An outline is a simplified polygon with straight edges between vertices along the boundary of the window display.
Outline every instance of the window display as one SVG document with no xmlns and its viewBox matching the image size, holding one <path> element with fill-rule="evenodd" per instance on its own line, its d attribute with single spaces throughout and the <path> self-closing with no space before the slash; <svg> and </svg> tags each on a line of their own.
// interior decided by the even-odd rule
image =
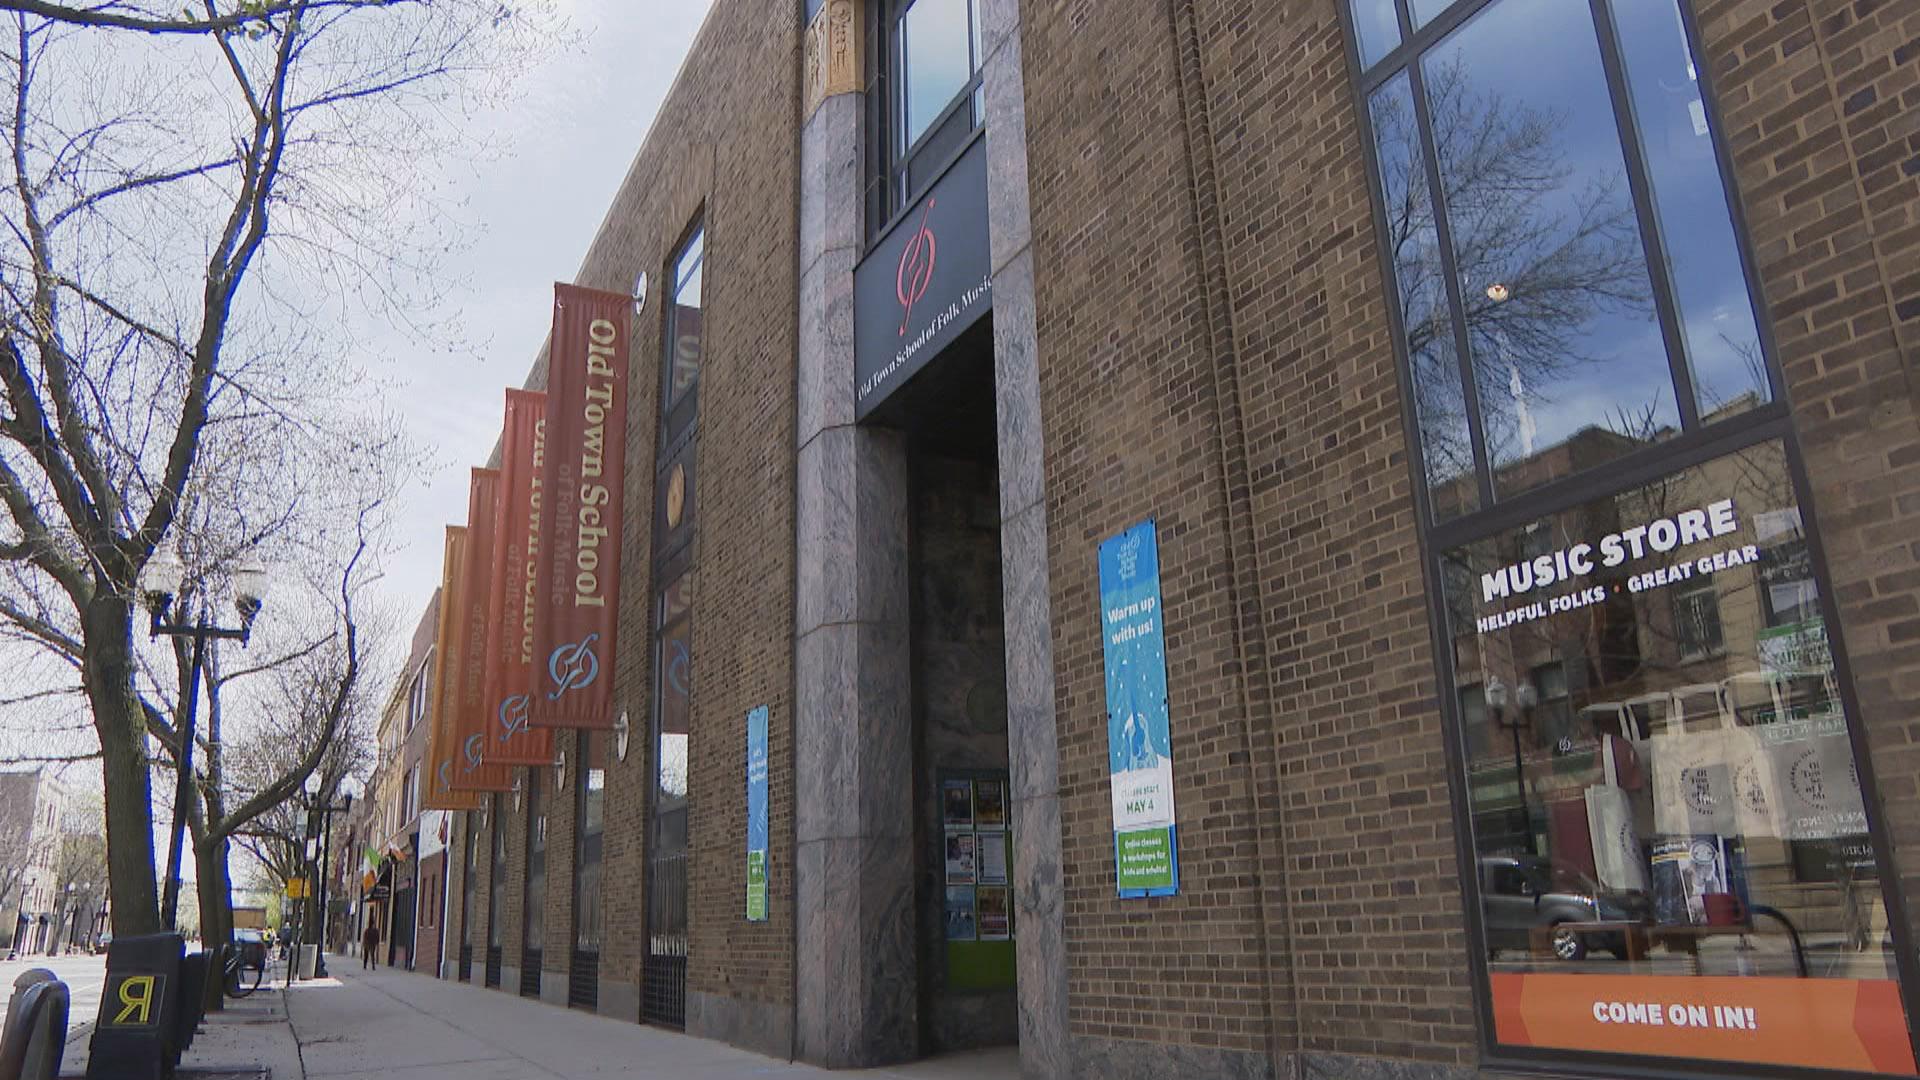
<svg viewBox="0 0 1920 1080">
<path fill-rule="evenodd" d="M 1914 1065 L 1863 790 L 1784 446 L 1767 441 L 1636 488 L 1593 500 L 1440 554 L 1467 777 L 1468 804 L 1497 1043 L 1912 1074 Z M 1623 1043 L 1618 1027 L 1640 1029 Z"/>
</svg>

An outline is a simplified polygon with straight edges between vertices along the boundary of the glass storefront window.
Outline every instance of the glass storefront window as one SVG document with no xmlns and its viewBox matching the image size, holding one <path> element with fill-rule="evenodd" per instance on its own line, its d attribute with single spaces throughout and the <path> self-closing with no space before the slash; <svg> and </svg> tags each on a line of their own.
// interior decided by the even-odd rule
<svg viewBox="0 0 1920 1080">
<path fill-rule="evenodd" d="M 1374 93 L 1370 106 L 1379 161 L 1388 234 L 1385 239 L 1392 261 L 1402 327 L 1402 343 L 1410 364 L 1417 419 L 1434 520 L 1444 521 L 1479 508 L 1474 452 L 1433 209 L 1409 77 L 1403 72 Z"/>
<path fill-rule="evenodd" d="M 1487 956 L 1496 1040 L 1499 1044 L 1909 1074 L 1913 1059 L 1863 792 L 1783 444 L 1764 443 L 1444 552 L 1451 665 L 1457 688 L 1481 932 Z M 1785 577 L 1792 604 L 1775 603 Z"/>
<path fill-rule="evenodd" d="M 1679 418 L 1596 34 L 1587 6 L 1559 0 L 1496 0 L 1425 56 L 1422 70 L 1487 449 L 1499 496 L 1509 496 L 1651 443 L 1676 430 Z"/>
<path fill-rule="evenodd" d="M 1772 379 L 1684 14 L 1677 0 L 1347 0 L 1370 140 L 1379 171 L 1380 229 L 1399 309 L 1432 522 L 1448 522 L 1657 447 L 1692 430 L 1734 419 L 1772 401 Z M 1401 19 L 1415 31 L 1401 42 Z"/>
<path fill-rule="evenodd" d="M 704 269 L 704 227 L 697 227 L 675 257 L 671 266 L 666 358 L 664 363 L 662 404 L 663 438 L 669 438 L 678 433 L 688 420 L 677 407 L 686 399 L 698 380 L 704 348 L 702 298 Z"/>
<path fill-rule="evenodd" d="M 1615 0 L 1611 8 L 1658 221 L 1699 412 L 1708 421 L 1755 407 L 1770 397 L 1757 326 L 1748 292 L 1693 56 L 1676 0 Z"/>
</svg>

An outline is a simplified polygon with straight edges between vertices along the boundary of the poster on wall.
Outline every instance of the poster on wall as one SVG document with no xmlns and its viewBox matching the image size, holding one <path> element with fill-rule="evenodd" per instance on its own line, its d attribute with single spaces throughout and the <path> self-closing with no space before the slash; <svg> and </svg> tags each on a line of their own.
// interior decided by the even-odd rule
<svg viewBox="0 0 1920 1080">
<path fill-rule="evenodd" d="M 974 821 L 972 781 L 964 779 L 943 780 L 942 791 L 943 823 L 948 829 L 973 827 Z"/>
<path fill-rule="evenodd" d="M 946 889 L 946 939 L 950 942 L 974 941 L 978 939 L 976 924 L 975 887 L 971 885 L 949 885 Z"/>
<path fill-rule="evenodd" d="M 977 889 L 977 922 L 979 941 L 1003 941 L 1012 939 L 1010 890 L 1004 887 L 983 886 Z"/>
<path fill-rule="evenodd" d="M 753 709 L 747 716 L 747 855 L 746 920 L 765 921 L 768 916 L 767 872 L 768 868 L 768 707 L 763 706 Z"/>
<path fill-rule="evenodd" d="M 977 867 L 978 882 L 982 885 L 1009 885 L 1008 836 L 1004 833 L 990 832 L 978 834 Z"/>
<path fill-rule="evenodd" d="M 945 838 L 945 871 L 947 884 L 973 884 L 976 880 L 976 859 L 977 847 L 975 833 L 950 833 Z"/>
<path fill-rule="evenodd" d="M 1172 895 L 1178 892 L 1178 857 L 1156 525 L 1150 518 L 1103 542 L 1099 550 L 1099 570 L 1117 892 L 1123 898 Z"/>
</svg>

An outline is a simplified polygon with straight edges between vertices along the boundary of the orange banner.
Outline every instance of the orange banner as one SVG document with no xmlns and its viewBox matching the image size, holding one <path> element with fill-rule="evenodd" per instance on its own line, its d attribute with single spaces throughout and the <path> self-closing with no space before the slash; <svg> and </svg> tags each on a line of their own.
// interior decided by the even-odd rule
<svg viewBox="0 0 1920 1080">
<path fill-rule="evenodd" d="M 476 793 L 456 792 L 451 787 L 457 747 L 453 735 L 454 694 L 445 663 L 436 663 L 430 690 L 431 699 L 427 754 L 428 780 L 422 803 L 427 809 L 450 810 L 471 810 L 480 808 L 482 798 Z M 447 526 L 445 536 L 442 585 L 440 590 L 434 656 L 445 657 L 452 639 L 451 623 L 465 559 L 467 529 L 459 526 Z"/>
<path fill-rule="evenodd" d="M 1491 976 L 1497 1042 L 1508 1045 L 1610 1052 L 1900 1075 L 1916 1075 L 1915 1058 L 1897 985 L 1893 981 L 1756 977 L 1495 974 Z"/>
<path fill-rule="evenodd" d="M 631 298 L 557 283 L 549 355 L 540 541 L 543 546 L 537 565 L 534 647 L 535 678 L 529 719 L 538 727 L 610 728 L 614 725 L 613 664 L 616 657 L 623 514 Z"/>
<path fill-rule="evenodd" d="M 450 646 L 442 656 L 443 668 L 456 691 L 453 730 L 457 752 L 451 787 L 457 791 L 511 791 L 512 782 L 509 767 L 490 762 L 487 736 L 490 718 L 486 693 L 488 626 L 488 601 L 492 591 L 493 550 L 500 472 L 492 469 L 471 470 L 467 548 Z"/>
<path fill-rule="evenodd" d="M 541 550 L 540 513 L 544 495 L 540 470 L 544 467 L 545 393 L 511 389 L 506 392 L 500 494 L 496 509 L 493 582 L 488 619 L 488 691 L 491 736 L 488 760 L 501 764 L 536 766 L 553 762 L 552 729 L 534 727 L 529 723 L 530 695 L 534 674 L 533 632 L 535 564 Z"/>
</svg>

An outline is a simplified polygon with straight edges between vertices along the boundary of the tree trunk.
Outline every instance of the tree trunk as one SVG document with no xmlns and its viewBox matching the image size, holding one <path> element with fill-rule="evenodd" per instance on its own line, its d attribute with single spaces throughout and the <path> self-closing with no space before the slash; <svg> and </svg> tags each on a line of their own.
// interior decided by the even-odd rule
<svg viewBox="0 0 1920 1080">
<path fill-rule="evenodd" d="M 230 852 L 229 841 L 223 837 L 213 842 L 195 844 L 197 887 L 201 916 L 203 946 L 210 954 L 209 976 L 205 999 L 208 1011 L 219 1011 L 224 1005 L 224 947 L 232 941 L 233 921 L 230 874 L 228 860 Z"/>
<path fill-rule="evenodd" d="M 85 645 L 83 681 L 100 741 L 105 792 L 106 826 L 113 933 L 118 937 L 130 937 L 160 931 L 154 856 L 152 808 L 145 717 L 134 694 L 130 603 L 103 593 L 87 604 L 83 618 Z"/>
</svg>

